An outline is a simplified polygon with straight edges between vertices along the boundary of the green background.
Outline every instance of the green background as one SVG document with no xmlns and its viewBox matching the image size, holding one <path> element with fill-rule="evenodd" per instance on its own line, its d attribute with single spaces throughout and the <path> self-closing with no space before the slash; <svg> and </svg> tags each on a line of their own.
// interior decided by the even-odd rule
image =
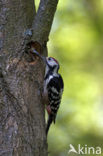
<svg viewBox="0 0 103 156">
<path fill-rule="evenodd" d="M 96 149 L 97 146 L 100 146 L 103 150 L 103 0 L 60 0 L 58 6 L 55 16 L 50 35 L 48 45 L 48 55 L 56 58 L 60 63 L 60 72 L 64 80 L 64 91 L 60 108 L 57 117 L 56 124 L 51 126 L 48 137 L 49 156 L 69 156 L 78 155 L 72 153 L 68 155 L 69 145 L 70 143 L 77 149 L 79 143 L 82 146 L 93 147 Z M 39 0 L 36 4 L 38 5 Z"/>
</svg>

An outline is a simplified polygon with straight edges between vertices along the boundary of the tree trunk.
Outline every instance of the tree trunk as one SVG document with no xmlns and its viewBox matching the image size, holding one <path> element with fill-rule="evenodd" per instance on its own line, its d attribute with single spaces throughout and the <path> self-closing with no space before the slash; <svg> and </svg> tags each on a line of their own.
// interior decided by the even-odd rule
<svg viewBox="0 0 103 156">
<path fill-rule="evenodd" d="M 38 11 L 36 14 L 34 0 L 29 0 L 28 2 L 25 0 L 0 0 L 0 156 L 48 156 L 47 147 L 47 143 L 45 131 L 45 118 L 44 107 L 42 99 L 42 95 L 44 72 L 44 67 L 43 62 L 41 62 L 39 58 L 32 58 L 29 54 L 25 52 L 26 44 L 32 41 L 37 41 L 41 44 L 42 48 L 42 55 L 47 55 L 47 49 L 46 45 L 51 27 L 53 19 L 57 4 L 58 0 L 41 0 Z M 31 36 L 31 29 L 33 34 Z"/>
</svg>

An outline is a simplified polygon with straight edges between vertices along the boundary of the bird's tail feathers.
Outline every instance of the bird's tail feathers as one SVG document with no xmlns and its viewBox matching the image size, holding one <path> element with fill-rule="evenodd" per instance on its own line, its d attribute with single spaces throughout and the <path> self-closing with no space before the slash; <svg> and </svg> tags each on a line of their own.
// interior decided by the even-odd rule
<svg viewBox="0 0 103 156">
<path fill-rule="evenodd" d="M 51 113 L 48 118 L 46 129 L 46 135 L 47 135 L 51 124 L 52 124 L 53 119 L 53 115 Z"/>
</svg>

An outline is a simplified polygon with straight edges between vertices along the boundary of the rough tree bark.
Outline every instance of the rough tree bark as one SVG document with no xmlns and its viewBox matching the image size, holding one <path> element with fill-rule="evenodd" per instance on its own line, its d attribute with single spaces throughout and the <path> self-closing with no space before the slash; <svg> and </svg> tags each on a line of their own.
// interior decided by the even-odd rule
<svg viewBox="0 0 103 156">
<path fill-rule="evenodd" d="M 47 142 L 45 132 L 45 118 L 44 107 L 42 101 L 42 95 L 41 97 L 42 92 L 44 71 L 44 67 L 42 63 L 39 58 L 35 58 L 32 60 L 28 53 L 26 55 L 25 50 L 26 44 L 31 41 L 38 41 L 42 46 L 42 55 L 47 55 L 47 50 L 46 46 L 54 15 L 58 1 L 59 0 L 41 0 L 38 10 L 36 14 L 34 0 L 28 0 L 30 1 L 22 0 L 0 0 L 0 156 L 48 156 L 47 147 Z M 31 29 L 33 34 L 31 37 L 31 30 Z"/>
</svg>

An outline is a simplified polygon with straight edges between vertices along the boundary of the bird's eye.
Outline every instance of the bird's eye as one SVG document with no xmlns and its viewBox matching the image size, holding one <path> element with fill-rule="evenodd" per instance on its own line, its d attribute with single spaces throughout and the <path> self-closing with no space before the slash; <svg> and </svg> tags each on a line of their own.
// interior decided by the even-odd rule
<svg viewBox="0 0 103 156">
<path fill-rule="evenodd" d="M 48 60 L 50 61 L 51 59 L 49 56 Z"/>
</svg>

